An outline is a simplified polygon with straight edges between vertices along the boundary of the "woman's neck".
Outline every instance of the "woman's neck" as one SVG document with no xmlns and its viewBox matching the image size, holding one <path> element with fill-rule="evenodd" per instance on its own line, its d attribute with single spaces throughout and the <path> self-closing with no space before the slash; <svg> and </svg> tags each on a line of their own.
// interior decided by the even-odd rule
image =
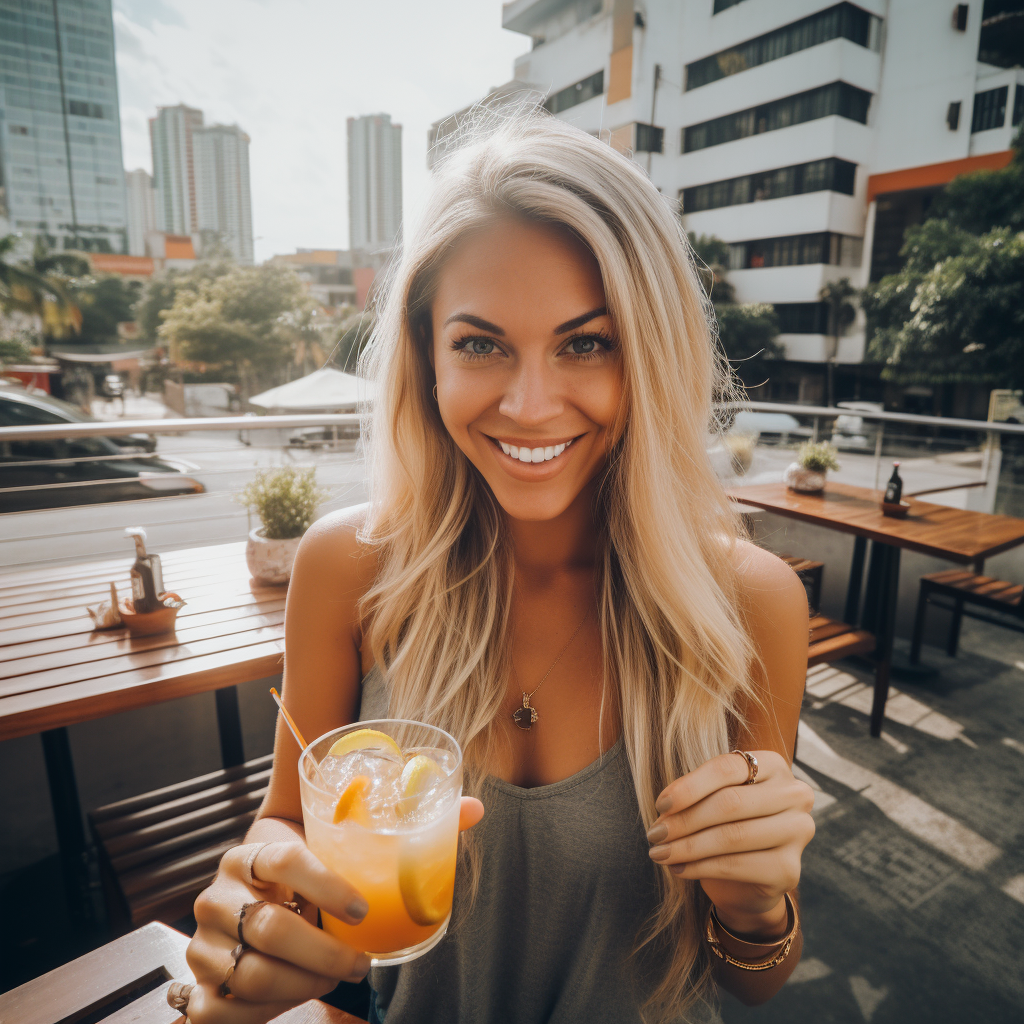
<svg viewBox="0 0 1024 1024">
<path fill-rule="evenodd" d="M 508 520 L 509 529 L 512 540 L 517 574 L 526 579 L 541 579 L 563 572 L 593 567 L 597 556 L 599 528 L 594 518 L 594 500 L 598 484 L 595 479 L 581 491 L 571 505 L 557 518 L 542 521 Z"/>
</svg>

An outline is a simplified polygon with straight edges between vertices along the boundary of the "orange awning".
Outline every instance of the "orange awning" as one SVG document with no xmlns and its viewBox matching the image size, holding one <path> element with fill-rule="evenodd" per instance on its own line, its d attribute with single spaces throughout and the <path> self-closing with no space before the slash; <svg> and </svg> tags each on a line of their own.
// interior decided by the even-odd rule
<svg viewBox="0 0 1024 1024">
<path fill-rule="evenodd" d="M 867 201 L 871 202 L 880 194 L 904 191 L 946 184 L 959 175 L 976 171 L 1001 169 L 1011 162 L 1013 155 L 1012 149 L 993 153 L 873 175 L 868 178 Z"/>
</svg>

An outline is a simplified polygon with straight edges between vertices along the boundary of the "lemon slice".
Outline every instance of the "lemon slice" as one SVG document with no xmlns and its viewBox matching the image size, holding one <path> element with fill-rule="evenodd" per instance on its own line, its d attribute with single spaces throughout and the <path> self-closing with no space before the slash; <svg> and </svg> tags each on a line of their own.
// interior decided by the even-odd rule
<svg viewBox="0 0 1024 1024">
<path fill-rule="evenodd" d="M 362 824 L 367 825 L 368 821 L 363 796 L 370 784 L 370 779 L 362 774 L 354 777 L 339 797 L 334 812 L 333 823 L 337 824 L 350 817 Z"/>
<path fill-rule="evenodd" d="M 402 796 L 396 805 L 396 812 L 403 817 L 415 811 L 419 805 L 420 798 L 439 781 L 443 780 L 446 776 L 436 761 L 427 755 L 419 754 L 411 758 L 404 766 L 400 782 Z"/>
<path fill-rule="evenodd" d="M 344 736 L 337 740 L 328 751 L 328 755 L 340 757 L 357 750 L 370 749 L 383 749 L 401 760 L 403 755 L 401 749 L 392 737 L 380 731 L 371 729 L 361 729 Z"/>
<path fill-rule="evenodd" d="M 453 842 L 443 856 L 429 856 L 433 851 L 425 851 L 417 845 L 411 843 L 404 846 L 399 858 L 399 889 L 409 917 L 418 925 L 425 926 L 440 924 L 450 912 L 454 885 L 457 847 Z"/>
</svg>

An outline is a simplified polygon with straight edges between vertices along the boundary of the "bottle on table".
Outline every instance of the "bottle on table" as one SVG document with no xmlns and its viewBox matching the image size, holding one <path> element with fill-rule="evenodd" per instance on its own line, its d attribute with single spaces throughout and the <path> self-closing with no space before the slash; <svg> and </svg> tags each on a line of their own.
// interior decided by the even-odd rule
<svg viewBox="0 0 1024 1024">
<path fill-rule="evenodd" d="M 887 484 L 884 496 L 885 503 L 892 504 L 899 504 L 901 500 L 903 483 L 898 471 L 899 461 L 894 461 L 892 474 Z"/>
<path fill-rule="evenodd" d="M 134 612 L 139 613 L 151 612 L 163 607 L 159 595 L 164 592 L 161 561 L 159 555 L 147 553 L 145 546 L 146 532 L 140 526 L 125 529 L 125 535 L 133 538 L 136 546 L 137 557 L 130 571 Z"/>
</svg>

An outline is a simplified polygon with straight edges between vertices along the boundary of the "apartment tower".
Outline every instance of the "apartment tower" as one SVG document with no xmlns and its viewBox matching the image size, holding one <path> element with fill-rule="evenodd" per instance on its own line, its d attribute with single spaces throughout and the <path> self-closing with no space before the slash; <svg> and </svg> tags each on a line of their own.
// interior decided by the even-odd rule
<svg viewBox="0 0 1024 1024">
<path fill-rule="evenodd" d="M 30 4 L 17 0 L 0 1 L 0 233 L 16 232 L 44 239 L 52 248 L 123 253 L 127 251 L 127 223 L 111 0 L 67 0 Z"/>
<path fill-rule="evenodd" d="M 142 168 L 125 172 L 128 219 L 128 254 L 135 256 L 147 256 L 146 240 L 149 234 L 156 230 L 155 209 L 155 196 L 152 176 Z"/>
<path fill-rule="evenodd" d="M 390 115 L 382 113 L 349 119 L 347 123 L 350 249 L 365 252 L 374 252 L 388 249 L 401 242 L 402 199 L 401 125 L 392 124 Z"/>
<path fill-rule="evenodd" d="M 194 132 L 203 126 L 203 112 L 182 104 L 175 106 L 158 108 L 157 116 L 149 120 L 152 155 L 157 229 L 166 233 L 178 235 L 189 235 L 198 230 L 198 214 L 194 154 Z"/>
<path fill-rule="evenodd" d="M 237 126 L 214 125 L 194 130 L 193 137 L 197 214 L 197 225 L 200 235 L 211 235 L 241 263 L 253 264 L 253 240 L 249 170 L 249 136 Z"/>
</svg>

